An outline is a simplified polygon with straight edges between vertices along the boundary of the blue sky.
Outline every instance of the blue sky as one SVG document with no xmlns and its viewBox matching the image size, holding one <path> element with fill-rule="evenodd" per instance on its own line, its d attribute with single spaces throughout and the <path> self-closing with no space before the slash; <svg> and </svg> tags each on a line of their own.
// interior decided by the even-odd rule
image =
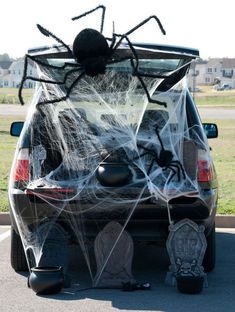
<svg viewBox="0 0 235 312">
<path fill-rule="evenodd" d="M 28 0 L 8 0 L 1 3 L 0 35 L 1 39 L 0 44 L 0 54 L 7 53 L 14 57 L 22 56 L 26 53 L 28 48 L 43 45 L 49 45 L 56 42 L 43 36 L 36 27 L 37 22 L 55 34 L 68 44 L 72 43 L 77 33 L 84 28 L 87 27 L 99 29 L 100 12 L 94 13 L 90 16 L 74 22 L 71 21 L 71 17 L 76 16 L 103 3 L 107 7 L 105 23 L 104 34 L 110 37 L 112 33 L 112 21 L 115 21 L 115 29 L 117 33 L 124 33 L 144 19 L 153 14 L 157 15 L 161 21 L 166 31 L 166 36 L 162 35 L 157 26 L 153 21 L 144 26 L 130 36 L 131 41 L 141 41 L 193 47 L 199 49 L 200 53 L 203 58 L 214 57 L 235 57 L 234 28 L 234 9 L 235 5 L 234 0 L 213 1 L 199 0 L 195 1 L 191 0 L 155 0 L 135 1 L 127 0 L 123 1 L 117 0 L 82 0 L 69 0 L 65 1 L 51 0 L 40 0 L 36 1 Z"/>
</svg>

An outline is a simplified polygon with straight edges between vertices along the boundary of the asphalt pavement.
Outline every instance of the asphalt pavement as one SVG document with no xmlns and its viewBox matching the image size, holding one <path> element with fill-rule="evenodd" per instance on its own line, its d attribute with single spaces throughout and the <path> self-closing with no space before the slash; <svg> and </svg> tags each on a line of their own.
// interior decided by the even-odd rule
<svg viewBox="0 0 235 312">
<path fill-rule="evenodd" d="M 199 107 L 198 109 L 202 119 L 206 118 L 207 119 L 235 119 L 235 109 L 224 108 L 220 107 Z M 25 116 L 28 111 L 30 106 L 29 105 L 25 105 L 23 106 L 19 104 L 1 104 L 0 107 L 0 115 L 4 115 L 4 116 L 8 115 L 17 116 L 21 116 L 23 120 Z"/>
<path fill-rule="evenodd" d="M 175 287 L 165 286 L 164 279 L 168 266 L 166 250 L 161 247 L 141 245 L 135 246 L 135 254 L 133 264 L 133 274 L 137 280 L 150 282 L 152 286 L 151 290 L 145 291 L 124 292 L 116 289 L 94 289 L 78 291 L 79 287 L 89 286 L 89 281 L 87 271 L 80 259 L 82 257 L 75 257 L 71 266 L 73 274 L 79 284 L 72 284 L 71 288 L 65 289 L 60 293 L 56 295 L 46 296 L 37 296 L 32 290 L 27 287 L 27 273 L 21 274 L 14 272 L 11 268 L 9 262 L 10 242 L 9 231 L 9 227 L 0 227 L 0 301 L 0 311 L 9 312 L 31 312 L 38 311 L 49 312 L 98 311 L 137 311 L 194 312 L 221 312 L 234 311 L 235 301 L 235 229 L 217 229 L 217 265 L 215 270 L 208 274 L 208 279 L 209 287 L 203 289 L 202 293 L 195 295 L 190 295 L 179 293 Z"/>
<path fill-rule="evenodd" d="M 20 274 L 13 271 L 10 265 L 10 231 L 8 226 L 0 226 L 0 311 L 7 312 L 31 312 L 38 311 L 49 312 L 98 311 L 137 311 L 192 312 L 196 311 L 207 312 L 220 312 L 235 311 L 235 229 L 217 229 L 217 265 L 215 270 L 208 274 L 208 279 L 209 287 L 204 289 L 201 294 L 193 295 L 187 295 L 179 293 L 176 288 L 167 286 L 163 283 L 168 266 L 168 258 L 165 249 L 155 246 L 136 246 L 133 264 L 133 272 L 136 279 L 140 281 L 146 281 L 151 283 L 152 287 L 150 291 L 123 292 L 120 290 L 104 290 L 92 289 L 84 291 L 78 291 L 82 287 L 86 287 L 90 285 L 90 281 L 85 267 L 80 258 L 76 256 L 71 265 L 71 269 L 75 278 L 71 288 L 65 289 L 59 294 L 51 296 L 37 296 L 32 290 L 27 287 L 27 273 Z M 200 108 L 199 111 L 203 119 L 235 119 L 235 110 L 228 109 L 206 108 Z M 11 105 L 6 105 L 0 104 L 0 115 L 12 115 L 24 117 L 29 106 Z M 75 285 L 75 280 L 78 281 Z"/>
<path fill-rule="evenodd" d="M 19 104 L 1 104 L 0 107 L 0 115 L 7 116 L 5 115 L 14 116 L 20 116 L 25 117 L 26 114 L 29 108 L 29 105 L 25 105 L 23 106 Z"/>
<path fill-rule="evenodd" d="M 198 109 L 202 119 L 211 119 L 215 120 L 226 119 L 235 119 L 235 109 L 224 108 L 218 107 L 208 108 L 210 107 L 199 107 Z"/>
</svg>

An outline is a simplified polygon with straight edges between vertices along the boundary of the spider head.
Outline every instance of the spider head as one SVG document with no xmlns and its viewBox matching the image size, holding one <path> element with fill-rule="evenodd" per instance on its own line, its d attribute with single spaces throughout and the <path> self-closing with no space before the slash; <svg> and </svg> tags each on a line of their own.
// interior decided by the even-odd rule
<svg viewBox="0 0 235 312">
<path fill-rule="evenodd" d="M 109 46 L 104 36 L 98 31 L 93 29 L 88 28 L 81 31 L 76 37 L 73 43 L 73 53 L 74 57 L 77 61 L 79 63 L 83 66 L 87 75 L 94 76 L 98 74 L 103 74 L 105 70 L 106 64 L 106 60 L 109 54 Z"/>
</svg>

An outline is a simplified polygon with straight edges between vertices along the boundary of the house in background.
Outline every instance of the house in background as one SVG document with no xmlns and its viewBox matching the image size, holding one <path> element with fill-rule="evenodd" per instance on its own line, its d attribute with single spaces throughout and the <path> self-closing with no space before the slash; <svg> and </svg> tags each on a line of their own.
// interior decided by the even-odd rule
<svg viewBox="0 0 235 312">
<path fill-rule="evenodd" d="M 235 58 L 212 58 L 208 60 L 200 60 L 193 62 L 190 68 L 187 76 L 188 78 L 188 85 L 191 90 L 196 90 L 198 85 L 213 85 L 217 84 L 219 86 L 227 85 L 231 88 L 235 88 Z M 14 61 L 0 61 L 0 87 L 18 88 L 20 84 L 23 75 L 24 65 L 24 58 L 20 58 Z M 36 68 L 31 60 L 29 58 L 28 62 L 28 66 L 27 75 L 37 77 L 37 73 Z M 27 80 L 24 85 L 25 88 L 35 88 L 35 81 Z"/>
<path fill-rule="evenodd" d="M 188 76 L 188 83 L 189 87 L 193 90 L 199 85 L 218 85 L 220 86 L 227 85 L 231 88 L 235 88 L 235 58 L 212 58 L 206 61 L 199 60 L 193 63 L 189 71 Z"/>
<path fill-rule="evenodd" d="M 221 81 L 222 79 L 222 85 L 228 84 L 231 88 L 235 88 L 235 58 L 224 58 L 223 61 L 221 70 L 222 72 L 222 76 Z"/>
<path fill-rule="evenodd" d="M 13 61 L 0 61 L 0 87 L 8 87 L 8 80 L 5 80 L 5 78 L 9 73 L 9 67 L 11 66 L 12 62 Z"/>
<path fill-rule="evenodd" d="M 205 71 L 203 75 L 202 74 L 201 76 L 199 71 L 199 76 L 197 77 L 198 81 L 198 83 L 203 83 L 208 85 L 212 85 L 217 84 L 220 79 L 221 79 L 221 75 L 222 71 L 221 72 L 222 66 L 222 59 L 216 58 L 212 58 L 214 59 L 209 59 L 205 67 Z"/>
<path fill-rule="evenodd" d="M 21 82 L 23 74 L 24 66 L 24 58 L 20 58 L 16 60 L 11 62 L 8 62 L 8 66 L 5 65 L 5 69 L 2 63 L 7 63 L 5 62 L 0 62 L 0 87 L 3 87 L 18 88 Z M 37 75 L 36 69 L 32 62 L 29 60 L 28 66 L 27 75 L 36 77 Z M 30 80 L 27 80 L 24 85 L 25 88 L 34 88 L 35 86 L 35 82 Z"/>
</svg>

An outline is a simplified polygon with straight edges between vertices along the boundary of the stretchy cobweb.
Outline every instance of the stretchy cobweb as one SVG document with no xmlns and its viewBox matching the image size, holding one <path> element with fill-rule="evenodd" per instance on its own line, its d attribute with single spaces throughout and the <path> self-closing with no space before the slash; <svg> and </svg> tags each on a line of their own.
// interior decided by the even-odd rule
<svg viewBox="0 0 235 312">
<path fill-rule="evenodd" d="M 151 97 L 167 104 L 166 108 L 155 103 L 149 103 L 137 77 L 131 76 L 129 61 L 124 61 L 120 67 L 108 67 L 105 74 L 92 77 L 84 76 L 74 87 L 67 100 L 51 104 L 38 105 L 38 103 L 64 97 L 66 87 L 39 81 L 23 130 L 23 137 L 27 136 L 30 143 L 29 156 L 30 178 L 23 188 L 21 205 L 15 202 L 16 198 L 11 194 L 11 203 L 28 260 L 29 266 L 59 264 L 68 267 L 68 260 L 66 256 L 66 247 L 61 247 L 60 257 L 44 255 L 53 249 L 61 234 L 61 244 L 67 243 L 69 236 L 73 235 L 73 240 L 79 243 L 81 252 L 84 256 L 93 285 L 96 285 L 121 234 L 142 212 L 157 209 L 164 209 L 170 220 L 170 201 L 180 196 L 199 197 L 200 191 L 197 180 L 197 156 L 206 150 L 201 130 L 197 126 L 191 127 L 188 123 L 186 104 L 187 89 L 184 78 L 166 92 L 154 92 L 164 79 L 154 78 L 143 78 Z M 94 238 L 110 220 L 121 223 L 122 229 L 108 253 L 100 271 L 98 273 L 94 259 Z M 54 80 L 61 72 L 43 67 L 38 69 L 39 77 L 46 80 Z M 44 248 L 48 237 L 52 237 L 48 249 Z M 67 82 L 69 86 L 75 78 L 72 73 Z M 16 153 L 15 162 L 20 157 Z M 12 172 L 12 188 L 14 183 Z M 59 223 L 61 228 L 55 228 Z M 50 235 L 51 230 L 56 234 Z M 60 232 L 63 226 L 64 233 Z"/>
</svg>

